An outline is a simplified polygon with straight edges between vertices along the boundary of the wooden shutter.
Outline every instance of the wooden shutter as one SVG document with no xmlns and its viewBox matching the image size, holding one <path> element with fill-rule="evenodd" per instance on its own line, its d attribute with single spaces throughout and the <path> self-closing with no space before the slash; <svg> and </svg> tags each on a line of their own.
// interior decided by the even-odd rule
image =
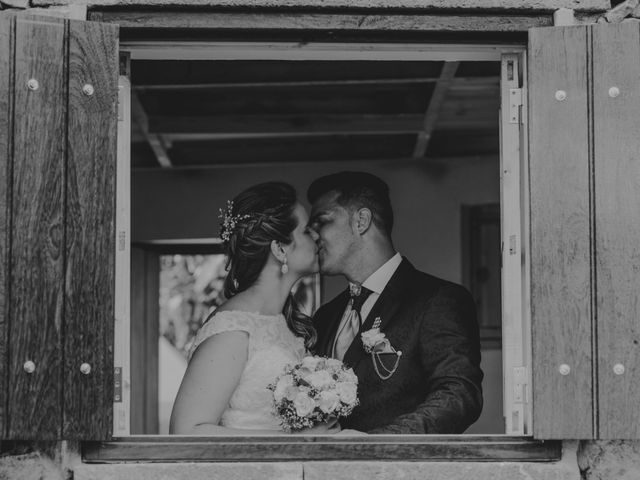
<svg viewBox="0 0 640 480">
<path fill-rule="evenodd" d="M 640 226 L 637 219 L 640 202 L 640 49 L 639 25 L 631 24 L 541 28 L 530 30 L 529 61 L 530 162 L 534 435 L 539 438 L 638 438 L 640 434 L 640 411 L 637 400 L 640 396 L 640 338 L 638 293 L 640 285 Z"/>
<path fill-rule="evenodd" d="M 605 439 L 640 439 L 640 25 L 636 22 L 613 27 L 599 26 L 593 27 L 593 77 L 595 218 L 597 334 L 598 402 L 599 437 Z"/>
<path fill-rule="evenodd" d="M 0 220 L 5 233 L 0 241 L 3 264 L 0 291 L 1 322 L 0 328 L 3 365 L 0 403 L 7 409 L 0 411 L 4 438 L 27 439 L 109 439 L 112 430 L 114 271 L 115 238 L 114 219 L 117 111 L 118 28 L 89 22 L 4 13 L 0 17 L 0 97 L 4 107 L 0 121 L 0 185 L 3 198 L 0 204 Z M 34 371 L 28 374 L 24 365 L 33 361 Z M 91 371 L 80 371 L 84 363 Z"/>
</svg>

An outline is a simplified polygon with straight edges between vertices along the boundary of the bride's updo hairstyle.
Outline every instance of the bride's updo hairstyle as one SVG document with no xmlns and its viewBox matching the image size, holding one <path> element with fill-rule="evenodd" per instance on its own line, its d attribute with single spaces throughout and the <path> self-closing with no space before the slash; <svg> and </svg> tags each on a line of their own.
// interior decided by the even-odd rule
<svg viewBox="0 0 640 480">
<path fill-rule="evenodd" d="M 293 231 L 297 226 L 297 220 L 293 214 L 297 201 L 296 191 L 291 185 L 281 182 L 266 182 L 248 188 L 235 197 L 223 218 L 222 237 L 225 242 L 228 274 L 224 284 L 224 295 L 229 298 L 247 289 L 256 282 L 271 253 L 271 242 L 275 240 L 284 245 L 291 244 Z M 297 336 L 304 338 L 306 347 L 311 348 L 315 343 L 317 336 L 310 317 L 301 312 L 291 293 L 285 304 L 283 312 L 290 330 Z"/>
</svg>

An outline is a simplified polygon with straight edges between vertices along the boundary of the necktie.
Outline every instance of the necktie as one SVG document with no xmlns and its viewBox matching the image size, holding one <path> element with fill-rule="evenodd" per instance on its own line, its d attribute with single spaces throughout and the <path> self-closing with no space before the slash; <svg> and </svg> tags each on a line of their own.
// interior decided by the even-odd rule
<svg viewBox="0 0 640 480">
<path fill-rule="evenodd" d="M 347 307 L 347 320 L 342 326 L 341 330 L 337 333 L 334 348 L 333 356 L 338 359 L 342 360 L 347 350 L 360 330 L 362 322 L 360 311 L 364 303 L 372 291 L 359 285 L 350 284 L 350 294 L 351 298 Z"/>
</svg>

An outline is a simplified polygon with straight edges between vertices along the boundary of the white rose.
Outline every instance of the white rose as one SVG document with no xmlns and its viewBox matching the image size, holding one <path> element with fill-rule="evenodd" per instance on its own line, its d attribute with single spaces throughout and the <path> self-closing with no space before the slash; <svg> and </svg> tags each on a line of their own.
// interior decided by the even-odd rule
<svg viewBox="0 0 640 480">
<path fill-rule="evenodd" d="M 379 328 L 373 328 L 369 330 L 362 333 L 361 336 L 363 344 L 372 348 L 377 344 L 385 339 L 385 334 L 380 332 Z"/>
<path fill-rule="evenodd" d="M 293 386 L 293 377 L 290 375 L 284 375 L 278 379 L 276 386 L 274 390 L 274 398 L 276 402 L 280 402 L 285 396 L 288 388 Z"/>
<path fill-rule="evenodd" d="M 340 372 L 339 378 L 341 382 L 343 382 L 352 383 L 357 385 L 358 381 L 358 378 L 351 368 L 349 368 Z"/>
<path fill-rule="evenodd" d="M 323 412 L 328 414 L 333 412 L 338 406 L 340 401 L 340 397 L 336 393 L 332 391 L 324 391 L 319 394 L 319 407 Z"/>
<path fill-rule="evenodd" d="M 342 367 L 342 361 L 341 361 L 336 358 L 327 358 L 327 367 L 331 368 L 332 370 L 336 370 Z"/>
<path fill-rule="evenodd" d="M 307 387 L 291 385 L 291 386 L 286 388 L 284 395 L 285 398 L 290 401 L 293 402 L 298 394 L 300 393 L 304 393 L 306 395 L 310 394 L 309 393 L 309 388 Z"/>
<path fill-rule="evenodd" d="M 301 363 L 301 366 L 313 372 L 315 370 L 322 359 L 320 357 L 308 356 L 304 357 Z"/>
<path fill-rule="evenodd" d="M 305 417 L 313 411 L 315 407 L 315 401 L 308 396 L 306 392 L 299 392 L 296 396 L 293 402 L 296 410 L 297 415 L 301 417 Z"/>
<path fill-rule="evenodd" d="M 357 398 L 357 384 L 345 382 L 341 382 L 336 385 L 336 391 L 341 401 L 349 405 L 354 404 Z"/>
<path fill-rule="evenodd" d="M 331 375 L 325 369 L 320 371 L 314 372 L 306 376 L 305 379 L 311 386 L 317 390 L 322 390 L 328 387 L 332 384 L 333 380 Z"/>
</svg>

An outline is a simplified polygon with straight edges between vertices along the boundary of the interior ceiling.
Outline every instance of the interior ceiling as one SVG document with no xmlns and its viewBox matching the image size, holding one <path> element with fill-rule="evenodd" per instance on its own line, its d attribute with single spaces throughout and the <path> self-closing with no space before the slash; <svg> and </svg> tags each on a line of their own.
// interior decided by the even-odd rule
<svg viewBox="0 0 640 480">
<path fill-rule="evenodd" d="M 340 160 L 376 160 L 470 158 L 499 155 L 498 117 L 500 63 L 493 62 L 249 61 L 133 61 L 131 66 L 132 92 L 132 168 L 169 168 L 271 162 L 294 162 Z"/>
</svg>

